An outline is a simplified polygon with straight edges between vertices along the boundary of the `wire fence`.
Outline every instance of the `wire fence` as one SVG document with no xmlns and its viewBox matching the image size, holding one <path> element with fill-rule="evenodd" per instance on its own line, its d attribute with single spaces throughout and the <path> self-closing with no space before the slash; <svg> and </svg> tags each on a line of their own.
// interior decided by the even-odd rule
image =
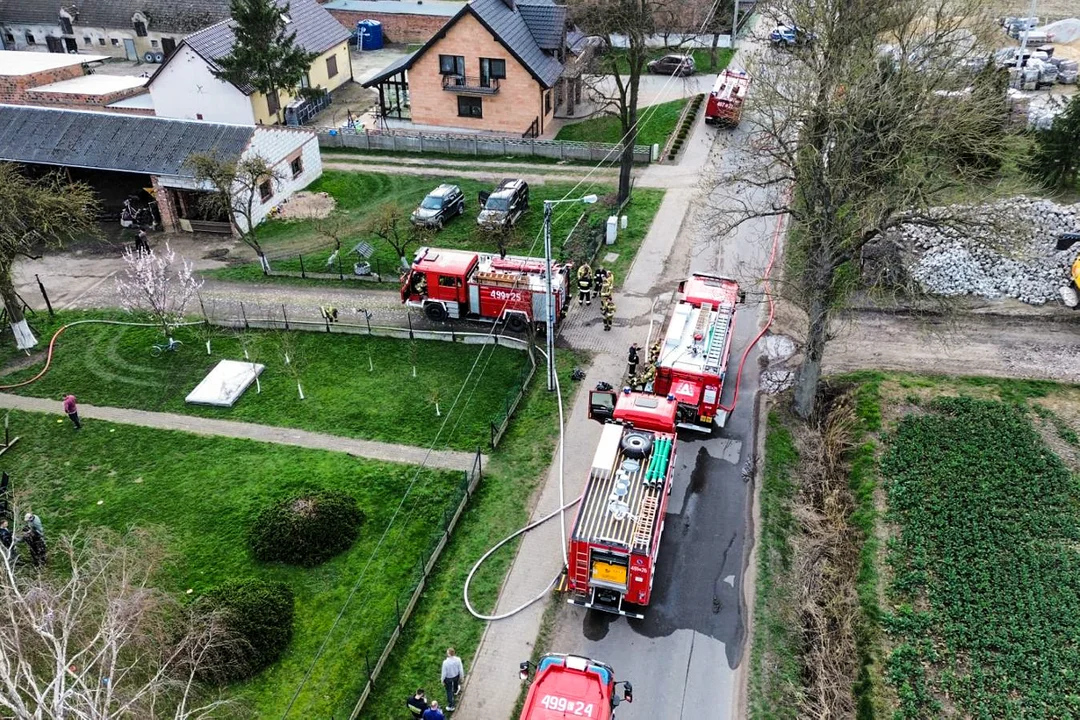
<svg viewBox="0 0 1080 720">
<path fill-rule="evenodd" d="M 375 257 L 366 260 L 351 252 L 337 250 L 331 246 L 327 247 L 285 251 L 266 255 L 271 269 L 266 274 L 271 276 L 340 281 L 351 281 L 374 284 L 399 282 L 401 269 L 398 264 Z"/>
<path fill-rule="evenodd" d="M 358 717 L 364 705 L 376 689 L 376 683 L 405 627 L 413 613 L 430 578 L 434 567 L 451 536 L 483 477 L 482 456 L 478 448 L 470 469 L 464 473 L 450 505 L 443 514 L 442 520 L 429 545 L 418 557 L 407 588 L 400 593 L 394 602 L 394 615 L 372 643 L 359 651 L 363 659 L 364 686 L 349 717 L 353 720 Z"/>
</svg>

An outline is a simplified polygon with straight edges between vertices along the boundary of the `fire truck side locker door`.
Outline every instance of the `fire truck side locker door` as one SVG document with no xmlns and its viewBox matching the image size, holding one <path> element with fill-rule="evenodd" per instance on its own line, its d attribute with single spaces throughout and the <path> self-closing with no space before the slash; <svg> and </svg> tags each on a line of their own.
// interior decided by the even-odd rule
<svg viewBox="0 0 1080 720">
<path fill-rule="evenodd" d="M 468 284 L 468 292 L 469 312 L 474 315 L 480 315 L 480 286 L 474 282 Z"/>
</svg>

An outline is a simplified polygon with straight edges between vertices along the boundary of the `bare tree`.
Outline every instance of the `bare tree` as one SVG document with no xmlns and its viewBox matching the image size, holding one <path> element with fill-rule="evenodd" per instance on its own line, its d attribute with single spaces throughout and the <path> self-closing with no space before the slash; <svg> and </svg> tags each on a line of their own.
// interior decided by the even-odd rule
<svg viewBox="0 0 1080 720">
<path fill-rule="evenodd" d="M 86 183 L 69 183 L 56 172 L 35 181 L 27 177 L 18 165 L 0 161 L 0 295 L 19 350 L 28 350 L 38 344 L 24 317 L 24 303 L 16 291 L 12 276 L 15 262 L 19 255 L 28 256 L 39 245 L 56 246 L 83 237 L 92 237 L 98 233 L 97 216 L 98 202 L 95 192 Z"/>
<path fill-rule="evenodd" d="M 408 266 L 407 252 L 408 248 L 426 243 L 430 237 L 430 231 L 413 225 L 409 219 L 409 214 L 400 204 L 393 202 L 386 202 L 375 208 L 362 224 L 360 231 L 376 236 L 390 245 L 404 266 Z"/>
<path fill-rule="evenodd" d="M 116 286 L 122 308 L 130 312 L 148 314 L 151 320 L 160 326 L 164 335 L 172 342 L 172 330 L 183 321 L 186 308 L 191 300 L 196 297 L 203 281 L 194 276 L 192 264 L 183 258 L 178 258 L 167 242 L 161 252 L 150 251 L 136 252 L 126 248 L 123 255 L 124 268 L 116 279 Z"/>
<path fill-rule="evenodd" d="M 501 257 L 505 257 L 509 249 L 519 243 L 521 239 L 521 234 L 519 226 L 507 223 L 497 222 L 484 222 L 479 225 L 479 230 L 486 241 L 484 245 L 494 245 Z"/>
<path fill-rule="evenodd" d="M 0 706 L 3 715 L 25 720 L 66 720 L 73 718 L 103 720 L 172 718 L 178 720 L 218 717 L 225 702 L 198 683 L 198 678 L 216 675 L 210 664 L 215 650 L 232 643 L 218 616 L 194 613 L 150 585 L 163 557 L 150 536 L 137 530 L 121 537 L 103 529 L 90 536 L 67 537 L 56 540 L 51 569 L 40 573 L 23 572 L 0 551 Z"/>
<path fill-rule="evenodd" d="M 277 334 L 286 372 L 290 375 L 296 384 L 300 401 L 305 399 L 301 378 L 303 366 L 303 360 L 296 338 L 295 331 L 281 330 Z"/>
<path fill-rule="evenodd" d="M 226 160 L 212 154 L 193 154 L 187 158 L 187 165 L 194 171 L 196 181 L 209 187 L 211 191 L 203 195 L 200 201 L 202 211 L 212 216 L 226 217 L 235 232 L 257 255 L 264 273 L 268 273 L 271 268 L 258 238 L 257 226 L 260 219 L 259 211 L 264 202 L 263 197 L 273 196 L 276 185 L 284 180 L 284 172 L 260 155 L 255 154 L 235 160 Z"/>
<path fill-rule="evenodd" d="M 968 187 L 984 173 L 986 157 L 1003 155 L 1007 147 L 1002 127 L 1004 96 L 994 93 L 965 91 L 973 81 L 972 69 L 990 57 L 979 31 L 993 25 L 983 15 L 983 0 L 816 0 L 774 0 L 770 12 L 800 28 L 806 40 L 790 50 L 764 51 L 747 62 L 753 79 L 748 116 L 754 148 L 732 174 L 724 176 L 717 193 L 732 227 L 754 216 L 789 215 L 791 220 L 781 292 L 808 315 L 803 361 L 795 392 L 795 410 L 804 418 L 812 414 L 831 317 L 857 285 L 857 265 L 863 248 L 904 223 L 965 223 L 971 220 L 932 210 L 959 187 Z M 969 167 L 964 158 L 981 157 L 980 167 Z"/>
</svg>

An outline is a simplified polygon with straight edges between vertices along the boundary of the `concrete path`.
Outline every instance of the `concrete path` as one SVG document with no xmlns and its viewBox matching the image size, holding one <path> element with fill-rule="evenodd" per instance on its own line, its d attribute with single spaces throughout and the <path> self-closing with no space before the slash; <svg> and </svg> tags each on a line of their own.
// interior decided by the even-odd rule
<svg viewBox="0 0 1080 720">
<path fill-rule="evenodd" d="M 344 453 L 364 458 L 444 469 L 467 471 L 473 466 L 474 457 L 473 453 L 442 450 L 430 452 L 422 448 L 348 438 L 294 429 L 202 417 L 80 404 L 79 411 L 82 418 L 167 430 L 182 431 L 200 435 L 226 437 Z M 59 401 L 0 393 L 0 408 L 60 415 L 61 408 Z"/>
</svg>

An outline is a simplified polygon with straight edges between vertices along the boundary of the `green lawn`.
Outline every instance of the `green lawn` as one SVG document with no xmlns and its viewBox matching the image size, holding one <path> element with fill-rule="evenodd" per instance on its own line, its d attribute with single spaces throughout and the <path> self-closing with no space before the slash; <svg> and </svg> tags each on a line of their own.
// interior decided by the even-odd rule
<svg viewBox="0 0 1080 720">
<path fill-rule="evenodd" d="M 397 151 L 381 149 L 367 149 L 347 147 L 329 147 L 323 149 L 324 161 L 340 162 L 342 158 L 329 156 L 356 156 L 357 160 L 375 156 L 389 156 L 395 158 L 413 158 L 431 161 L 438 166 L 438 160 L 465 161 L 477 161 L 478 166 L 484 163 L 506 163 L 536 165 L 535 169 L 530 168 L 530 173 L 559 172 L 566 172 L 565 168 L 592 168 L 596 163 L 586 160 L 568 159 L 564 160 L 555 157 L 520 155 L 499 156 L 495 155 L 482 155 L 478 157 L 470 153 L 456 153 Z M 448 168 L 448 172 L 453 172 L 452 168 Z"/>
<path fill-rule="evenodd" d="M 254 331 L 243 335 L 251 358 L 267 367 L 260 379 L 261 394 L 251 387 L 232 409 L 187 405 L 184 398 L 220 359 L 244 359 L 240 335 L 220 331 L 211 339 L 212 355 L 207 356 L 203 340 L 193 328 L 179 328 L 175 337 L 185 343 L 180 352 L 152 359 L 148 349 L 161 338 L 156 329 L 102 325 L 80 325 L 67 330 L 57 342 L 53 364 L 43 379 L 15 392 L 39 397 L 58 398 L 69 391 L 88 404 L 181 413 L 317 431 L 331 434 L 423 446 L 432 443 L 443 417 L 437 416 L 434 401 L 437 397 L 444 417 L 481 350 L 478 346 L 432 341 L 411 342 L 387 338 L 300 332 L 289 333 L 291 360 L 299 371 L 306 399 L 300 401 L 294 379 L 284 362 L 283 333 Z M 507 348 L 485 346 L 482 359 L 465 390 L 459 419 L 451 419 L 437 445 L 467 450 L 489 444 L 489 423 L 503 410 L 504 398 L 518 387 L 520 376 L 528 361 L 524 353 Z M 32 366 L 2 377 L 5 385 L 30 377 L 39 371 L 44 357 Z M 41 323 L 39 329 L 47 334 L 65 317 L 83 317 L 62 314 L 53 324 Z"/>
<path fill-rule="evenodd" d="M 674 131 L 683 110 L 690 99 L 684 98 L 638 109 L 639 123 L 636 145 L 660 145 L 661 149 L 666 145 L 668 137 Z M 607 143 L 619 143 L 623 135 L 619 118 L 613 114 L 588 119 L 564 126 L 556 136 L 556 140 Z"/>
<path fill-rule="evenodd" d="M 346 252 L 362 240 L 372 243 L 376 251 L 373 262 L 375 270 L 396 278 L 398 261 L 390 245 L 359 230 L 370 211 L 383 202 L 394 201 L 411 211 L 438 182 L 431 178 L 403 175 L 328 170 L 308 189 L 328 192 L 336 198 L 339 212 L 346 217 L 347 235 L 342 244 Z M 302 253 L 305 271 L 324 272 L 333 248 L 332 242 L 318 233 L 313 220 L 268 221 L 260 231 L 261 241 L 272 259 L 272 266 L 278 270 L 300 271 L 301 263 L 298 255 Z M 530 187 L 530 209 L 519 223 L 510 252 L 542 254 L 543 199 L 562 199 L 572 191 L 572 197 L 595 193 L 606 199 L 614 193 L 615 188 L 587 183 L 577 187 L 569 183 L 547 183 Z M 436 247 L 471 249 L 494 252 L 497 248 L 478 231 L 475 221 L 478 192 L 491 189 L 491 184 L 465 179 L 455 181 L 462 189 L 466 198 L 466 214 L 453 220 L 441 231 L 431 237 L 429 244 Z M 663 196 L 663 190 L 639 189 L 634 192 L 634 211 L 629 214 L 628 237 L 644 237 Z M 583 211 L 591 217 L 605 217 L 609 211 L 602 201 L 594 205 L 564 205 L 557 209 L 552 231 L 554 248 L 559 248 Z M 207 273 L 212 277 L 237 280 L 257 280 L 264 277 L 256 262 L 250 262 Z M 350 272 L 355 256 L 348 256 L 343 262 L 345 272 Z M 632 259 L 630 243 L 618 252 L 629 253 L 626 262 Z"/>
<path fill-rule="evenodd" d="M 20 503 L 41 515 L 49 536 L 106 526 L 121 532 L 133 525 L 155 529 L 174 558 L 157 580 L 158 587 L 175 595 L 196 598 L 226 578 L 260 577 L 288 582 L 296 596 L 296 632 L 283 659 L 251 681 L 226 689 L 249 706 L 254 717 L 279 718 L 309 667 L 351 588 L 364 569 L 402 496 L 416 475 L 417 468 L 355 459 L 342 454 L 89 421 L 76 433 L 65 418 L 12 411 L 11 428 L 23 440 L 4 456 L 4 469 L 12 475 Z M 434 541 L 445 512 L 458 501 L 462 473 L 422 471 L 405 507 L 334 634 L 288 717 L 346 718 L 363 684 L 363 653 L 381 645 L 383 631 L 393 622 L 396 601 L 407 595 L 418 578 L 418 563 Z M 318 489 L 337 489 L 355 496 L 366 516 L 359 538 L 349 551 L 311 570 L 258 562 L 249 555 L 244 542 L 245 527 L 255 512 L 289 493 Z"/>
<path fill-rule="evenodd" d="M 659 48 L 651 50 L 649 56 L 651 60 L 669 54 L 689 54 L 693 56 L 697 74 L 715 74 L 726 68 L 735 53 L 731 49 L 717 48 L 716 53 L 716 63 L 715 68 L 711 63 L 711 51 L 707 48 L 684 49 L 674 48 Z M 617 62 L 620 74 L 625 75 L 629 73 L 629 66 L 625 56 L 625 51 L 618 49 L 610 50 Z M 642 74 L 647 74 L 647 70 Z"/>
</svg>

